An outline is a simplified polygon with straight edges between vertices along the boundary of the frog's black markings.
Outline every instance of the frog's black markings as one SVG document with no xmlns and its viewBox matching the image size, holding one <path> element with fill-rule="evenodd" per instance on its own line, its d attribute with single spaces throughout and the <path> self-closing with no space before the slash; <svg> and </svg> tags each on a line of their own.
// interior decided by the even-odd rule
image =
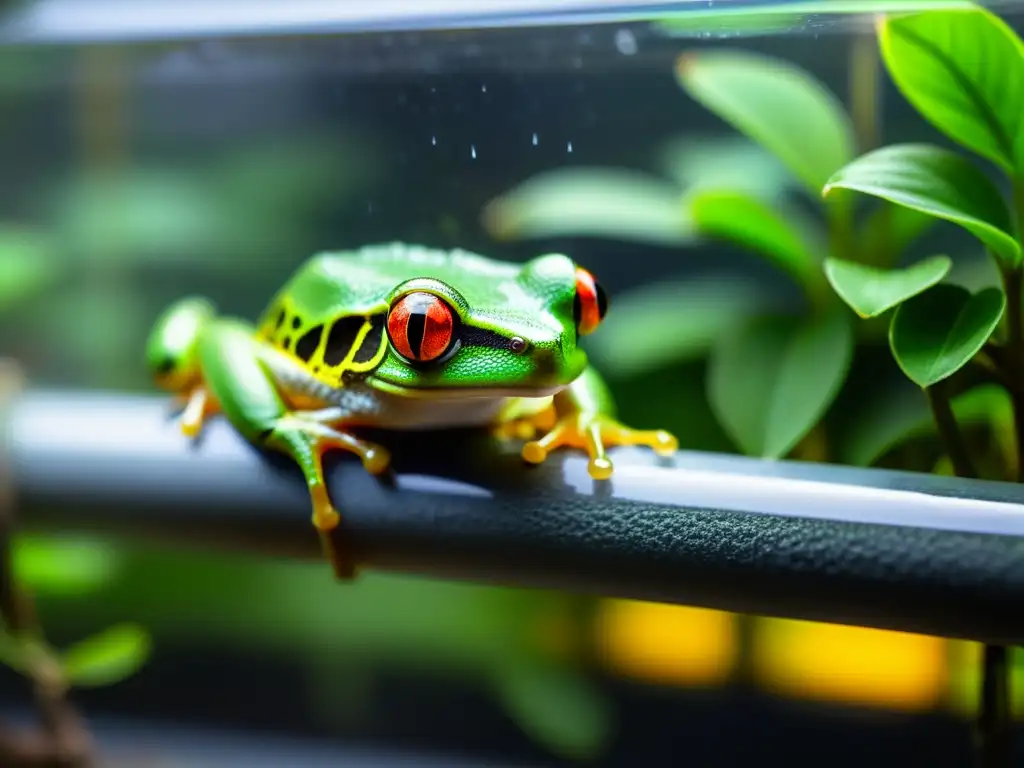
<svg viewBox="0 0 1024 768">
<path fill-rule="evenodd" d="M 304 362 L 308 362 L 315 352 L 319 345 L 325 327 L 321 324 L 313 327 L 304 333 L 298 340 L 295 345 L 295 355 Z"/>
<path fill-rule="evenodd" d="M 292 319 L 292 327 L 295 331 L 300 327 L 302 322 L 300 317 L 296 315 Z"/>
<path fill-rule="evenodd" d="M 282 349 L 289 350 L 291 346 L 292 339 L 290 335 L 285 335 L 281 343 Z"/>
<path fill-rule="evenodd" d="M 371 328 L 364 338 L 362 343 L 353 358 L 353 362 L 359 364 L 366 363 L 372 360 L 378 353 L 380 349 L 386 321 L 386 314 L 379 314 L 367 318 L 371 324 Z"/>
<path fill-rule="evenodd" d="M 286 311 L 282 308 L 278 313 L 274 328 L 275 331 L 280 331 L 284 323 L 286 316 Z"/>
<path fill-rule="evenodd" d="M 323 354 L 323 361 L 325 366 L 333 368 L 341 364 L 345 359 L 351 349 L 364 322 L 364 318 L 360 316 L 346 316 L 335 321 L 329 333 Z"/>
</svg>

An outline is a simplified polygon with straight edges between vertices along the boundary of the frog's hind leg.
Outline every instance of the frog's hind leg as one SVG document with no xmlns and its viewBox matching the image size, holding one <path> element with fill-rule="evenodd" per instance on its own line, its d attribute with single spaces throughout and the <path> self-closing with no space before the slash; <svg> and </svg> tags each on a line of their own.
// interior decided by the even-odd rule
<svg viewBox="0 0 1024 768">
<path fill-rule="evenodd" d="M 390 462 L 390 456 L 384 448 L 356 438 L 316 417 L 314 413 L 289 410 L 262 356 L 267 352 L 255 339 L 250 329 L 243 324 L 224 321 L 202 336 L 199 348 L 207 387 L 228 420 L 251 443 L 287 454 L 299 466 L 308 487 L 312 505 L 312 522 L 320 534 L 322 544 L 338 578 L 345 579 L 354 577 L 355 568 L 349 557 L 337 550 L 332 532 L 339 524 L 340 516 L 330 499 L 323 472 L 322 459 L 326 452 L 333 449 L 344 450 L 359 455 L 365 469 L 374 474 L 384 473 Z"/>
</svg>

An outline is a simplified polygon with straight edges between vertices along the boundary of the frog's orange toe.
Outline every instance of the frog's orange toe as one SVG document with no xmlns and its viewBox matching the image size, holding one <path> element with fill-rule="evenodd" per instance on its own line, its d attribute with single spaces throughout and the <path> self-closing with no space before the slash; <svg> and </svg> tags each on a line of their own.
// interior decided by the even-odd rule
<svg viewBox="0 0 1024 768">
<path fill-rule="evenodd" d="M 379 475 L 386 472 L 391 462 L 391 455 L 387 450 L 379 446 L 368 446 L 362 456 L 362 461 L 364 469 L 371 474 L 375 475 Z"/>
<path fill-rule="evenodd" d="M 594 480 L 607 480 L 612 477 L 614 470 L 613 462 L 604 456 L 591 459 L 588 465 L 588 473 Z"/>
</svg>

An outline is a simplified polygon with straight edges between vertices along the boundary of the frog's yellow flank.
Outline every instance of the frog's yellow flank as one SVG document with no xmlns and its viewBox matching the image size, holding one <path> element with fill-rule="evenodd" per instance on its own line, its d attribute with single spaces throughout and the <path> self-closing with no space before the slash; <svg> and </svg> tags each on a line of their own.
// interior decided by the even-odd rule
<svg viewBox="0 0 1024 768">
<path fill-rule="evenodd" d="M 665 456 L 677 450 L 677 440 L 664 430 L 635 430 L 617 422 L 611 394 L 576 342 L 599 327 L 609 307 L 604 291 L 591 274 L 562 254 L 541 255 L 523 264 L 506 263 L 461 250 L 443 251 L 414 245 L 395 243 L 315 255 L 300 267 L 272 300 L 256 324 L 217 315 L 210 301 L 191 297 L 173 304 L 158 320 L 147 343 L 147 362 L 156 382 L 182 400 L 181 430 L 190 437 L 199 434 L 206 419 L 219 412 L 250 442 L 291 455 L 308 483 L 314 519 L 338 578 L 354 576 L 354 563 L 334 549 L 329 533 L 341 519 L 328 495 L 320 459 L 327 450 L 342 449 L 360 457 L 367 472 L 386 472 L 391 458 L 387 449 L 351 433 L 359 427 L 399 430 L 473 426 L 493 429 L 500 437 L 523 439 L 522 457 L 537 465 L 559 446 L 588 452 L 590 474 L 597 479 L 609 479 L 614 469 L 605 449 L 615 445 L 644 445 Z"/>
</svg>

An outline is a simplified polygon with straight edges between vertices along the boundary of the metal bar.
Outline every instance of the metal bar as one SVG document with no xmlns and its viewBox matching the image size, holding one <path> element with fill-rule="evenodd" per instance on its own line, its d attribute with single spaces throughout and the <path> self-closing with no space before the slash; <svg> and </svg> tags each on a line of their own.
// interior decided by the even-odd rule
<svg viewBox="0 0 1024 768">
<path fill-rule="evenodd" d="M 333 0 L 294 0 L 284 3 L 273 0 L 250 0 L 244 6 L 230 0 L 180 0 L 172 3 L 153 0 L 142 5 L 134 0 L 36 0 L 17 7 L 0 20 L 0 44 L 84 44 L 102 42 L 138 43 L 182 39 L 240 37 L 275 35 L 318 35 L 339 33 L 518 27 L 644 20 L 687 9 L 695 0 L 419 0 L 379 0 L 373 4 L 337 2 Z"/>
<path fill-rule="evenodd" d="M 395 451 L 395 475 L 388 481 L 375 480 L 345 455 L 327 465 L 329 487 L 362 568 L 398 570 L 436 577 L 561 589 L 718 608 L 732 611 L 887 628 L 1010 645 L 1024 639 L 1024 486 L 907 473 L 685 452 L 663 463 L 640 449 L 615 450 L 616 474 L 610 482 L 598 483 L 587 477 L 585 457 L 571 452 L 554 454 L 541 468 L 523 465 L 515 444 L 503 445 L 478 432 L 464 433 L 410 433 L 382 437 Z M 212 420 L 195 446 L 179 433 L 164 398 L 97 393 L 28 391 L 13 405 L 7 429 L 7 450 L 24 523 L 34 528 L 99 529 L 113 533 L 137 533 L 304 558 L 320 557 L 304 482 L 288 460 L 253 450 L 221 419 Z"/>
</svg>

